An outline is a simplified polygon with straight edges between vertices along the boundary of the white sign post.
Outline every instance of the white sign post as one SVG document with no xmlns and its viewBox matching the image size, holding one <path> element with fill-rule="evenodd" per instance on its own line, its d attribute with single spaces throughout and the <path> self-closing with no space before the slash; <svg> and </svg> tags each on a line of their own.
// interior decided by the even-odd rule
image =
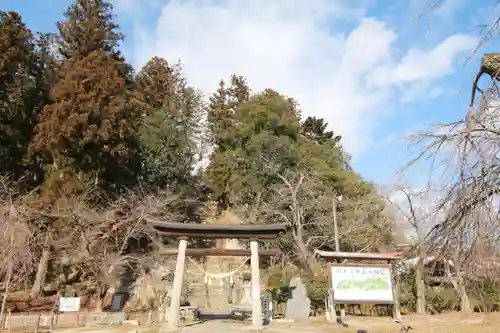
<svg viewBox="0 0 500 333">
<path fill-rule="evenodd" d="M 80 311 L 80 297 L 61 297 L 59 300 L 59 311 L 62 312 L 76 312 Z"/>
<path fill-rule="evenodd" d="M 350 304 L 368 303 L 377 304 L 392 304 L 394 300 L 390 265 L 347 265 L 331 264 L 331 285 L 334 295 L 333 294 L 335 303 Z"/>
</svg>

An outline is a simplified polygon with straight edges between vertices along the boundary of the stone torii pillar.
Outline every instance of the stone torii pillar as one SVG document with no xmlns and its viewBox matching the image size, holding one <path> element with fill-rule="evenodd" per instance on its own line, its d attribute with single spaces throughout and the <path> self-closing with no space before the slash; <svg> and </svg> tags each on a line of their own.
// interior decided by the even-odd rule
<svg viewBox="0 0 500 333">
<path fill-rule="evenodd" d="M 180 308 L 183 279 L 185 264 L 187 244 L 187 237 L 180 237 L 179 242 L 176 266 L 174 280 L 172 288 L 172 293 L 170 299 L 170 305 L 168 308 L 167 321 L 162 328 L 162 332 L 166 329 L 175 329 L 179 327 L 180 321 Z"/>
<path fill-rule="evenodd" d="M 251 294 L 252 298 L 252 329 L 257 330 L 262 329 L 262 314 L 260 290 L 260 281 L 259 258 L 259 247 L 257 239 L 251 239 L 250 245 L 251 251 L 251 278 L 252 290 Z"/>
</svg>

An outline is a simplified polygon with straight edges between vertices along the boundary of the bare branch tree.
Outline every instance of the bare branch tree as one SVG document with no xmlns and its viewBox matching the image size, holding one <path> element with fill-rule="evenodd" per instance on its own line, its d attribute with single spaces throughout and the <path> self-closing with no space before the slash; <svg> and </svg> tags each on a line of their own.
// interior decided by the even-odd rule
<svg viewBox="0 0 500 333">
<path fill-rule="evenodd" d="M 500 96 L 497 83 L 500 66 L 500 57 L 496 54 L 488 54 L 483 57 L 483 62 L 477 76 L 472 85 L 471 98 L 465 117 L 461 120 L 447 124 L 439 125 L 430 130 L 411 136 L 411 141 L 417 148 L 417 155 L 404 169 L 413 166 L 422 161 L 431 163 L 431 183 L 441 182 L 437 186 L 443 189 L 442 198 L 435 206 L 436 224 L 427 235 L 428 242 L 439 246 L 447 257 L 445 262 L 453 261 L 455 273 L 447 270 L 449 278 L 462 299 L 462 310 L 470 312 L 470 304 L 465 288 L 467 282 L 473 280 L 481 265 L 481 257 L 498 256 L 498 241 L 499 211 L 498 207 L 500 142 Z M 478 77 L 487 73 L 491 79 L 491 86 L 487 89 L 478 88 Z M 480 96 L 476 99 L 476 92 L 480 92 Z"/>
<path fill-rule="evenodd" d="M 154 246 L 160 243 L 155 231 L 147 221 L 151 218 L 164 218 L 170 220 L 178 220 L 177 212 L 179 201 L 178 197 L 166 193 L 154 195 L 131 193 L 120 198 L 110 206 L 103 210 L 97 209 L 91 209 L 77 202 L 70 209 L 70 217 L 77 225 L 73 224 L 72 228 L 78 230 L 78 246 L 78 250 L 73 252 L 68 263 L 74 268 L 78 267 L 80 274 L 91 279 L 93 283 L 88 291 L 97 295 L 100 304 L 104 296 L 110 287 L 115 287 L 120 278 L 129 271 L 134 274 L 143 270 L 148 262 L 146 258 L 151 252 Z"/>
<path fill-rule="evenodd" d="M 333 249 L 334 239 L 334 225 L 332 215 L 332 200 L 337 194 L 332 186 L 322 178 L 313 174 L 289 172 L 289 173 L 276 175 L 282 181 L 272 186 L 266 200 L 252 207 L 243 207 L 245 219 L 262 223 L 283 223 L 290 226 L 291 232 L 278 240 L 280 246 L 288 258 L 302 267 L 309 269 L 315 264 L 314 255 L 316 249 Z M 379 250 L 380 244 L 388 243 L 391 234 L 389 221 L 382 221 L 384 204 L 374 193 L 355 197 L 343 196 L 342 201 L 337 205 L 340 230 L 340 238 L 342 247 L 354 251 L 368 251 L 375 248 Z"/>
<path fill-rule="evenodd" d="M 4 318 L 7 301 L 8 296 L 13 284 L 23 281 L 32 271 L 34 255 L 32 251 L 34 239 L 34 234 L 28 223 L 28 218 L 18 204 L 18 199 L 13 190 L 15 187 L 10 184 L 7 179 L 0 179 L 0 244 L 2 244 L 0 251 L 0 277 L 3 277 L 4 292 L 0 314 L 0 325 L 4 323 Z"/>
<path fill-rule="evenodd" d="M 492 0 L 488 2 L 476 2 L 477 6 L 483 6 L 487 8 L 485 12 L 488 16 L 479 17 L 482 23 L 477 27 L 479 28 L 478 35 L 479 40 L 468 59 L 470 59 L 490 41 L 494 38 L 497 37 L 500 31 L 500 0 Z M 419 13 L 418 18 L 419 19 L 432 16 L 432 14 L 444 6 L 450 1 L 440 0 L 428 0 L 421 3 L 425 5 L 425 7 L 422 12 Z"/>
<path fill-rule="evenodd" d="M 401 193 L 403 197 L 401 202 L 387 197 L 390 204 L 397 208 L 398 213 L 402 215 L 405 225 L 400 227 L 411 233 L 410 237 L 414 240 L 412 248 L 410 252 L 416 253 L 416 261 L 414 267 L 414 273 L 416 296 L 416 312 L 419 314 L 426 314 L 425 273 L 425 265 L 427 254 L 429 247 L 426 243 L 426 235 L 428 227 L 426 223 L 432 215 L 426 208 L 422 199 L 428 195 L 428 191 L 422 192 L 418 192 L 412 191 L 404 187 L 397 189 L 397 193 Z"/>
</svg>

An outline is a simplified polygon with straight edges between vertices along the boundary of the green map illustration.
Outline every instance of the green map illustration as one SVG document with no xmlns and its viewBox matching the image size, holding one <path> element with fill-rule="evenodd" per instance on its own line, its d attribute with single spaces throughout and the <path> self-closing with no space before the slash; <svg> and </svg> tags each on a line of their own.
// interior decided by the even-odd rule
<svg viewBox="0 0 500 333">
<path fill-rule="evenodd" d="M 340 290 L 359 289 L 367 291 L 371 291 L 388 289 L 390 287 L 387 278 L 370 276 L 364 279 L 349 279 L 341 280 L 337 285 L 337 289 Z"/>
</svg>

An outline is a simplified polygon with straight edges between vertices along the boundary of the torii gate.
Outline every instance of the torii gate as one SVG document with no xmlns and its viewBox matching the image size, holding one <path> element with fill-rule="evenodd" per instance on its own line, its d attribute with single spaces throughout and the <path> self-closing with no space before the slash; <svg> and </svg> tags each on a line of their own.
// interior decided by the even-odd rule
<svg viewBox="0 0 500 333">
<path fill-rule="evenodd" d="M 252 328 L 257 330 L 262 328 L 262 315 L 260 291 L 259 250 L 258 239 L 276 239 L 278 235 L 286 230 L 286 225 L 281 224 L 259 225 L 254 224 L 246 225 L 225 225 L 203 224 L 190 224 L 149 220 L 149 221 L 161 236 L 170 237 L 175 237 L 179 239 L 175 275 L 172 290 L 171 300 L 165 329 L 175 329 L 179 327 L 180 323 L 180 304 L 186 255 L 209 256 L 251 256 L 252 292 Z M 187 249 L 187 238 L 216 239 L 250 239 L 250 251 L 246 250 L 204 249 Z M 276 254 L 277 250 L 266 251 L 265 255 L 271 255 Z"/>
</svg>

